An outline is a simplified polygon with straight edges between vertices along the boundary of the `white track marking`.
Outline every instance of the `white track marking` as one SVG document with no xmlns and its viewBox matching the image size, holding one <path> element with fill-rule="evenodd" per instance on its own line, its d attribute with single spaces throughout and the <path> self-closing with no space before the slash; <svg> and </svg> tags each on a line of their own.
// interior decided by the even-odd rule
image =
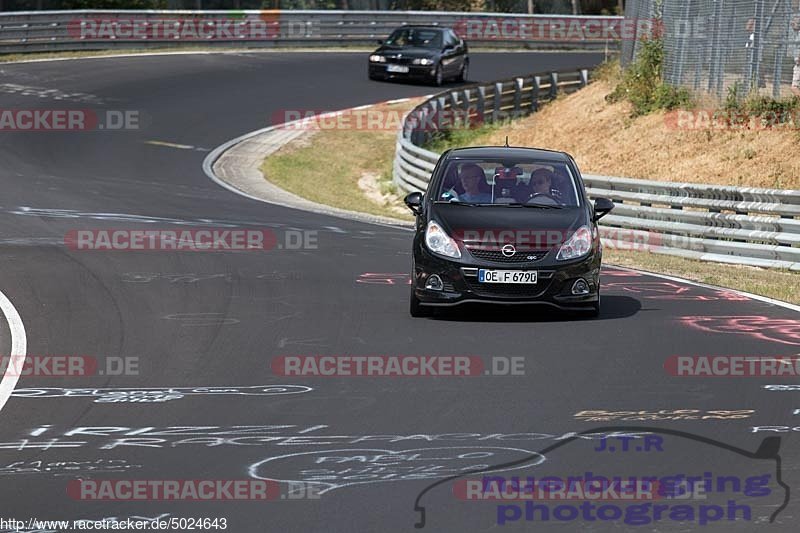
<svg viewBox="0 0 800 533">
<path fill-rule="evenodd" d="M 606 266 L 617 269 L 630 271 L 681 283 L 700 287 L 708 289 L 721 290 L 744 296 L 750 299 L 759 301 L 792 310 L 796 312 L 800 312 L 800 306 L 763 296 L 750 293 L 744 291 L 697 282 L 677 277 L 655 273 L 648 271 L 608 264 Z"/>
<path fill-rule="evenodd" d="M 162 56 L 201 55 L 238 55 L 247 56 L 257 54 L 298 53 L 348 53 L 361 55 L 368 53 L 373 48 L 366 48 L 362 50 L 321 49 L 309 48 L 285 48 L 270 50 L 253 50 L 247 49 L 237 50 L 194 50 L 151 52 L 93 55 L 74 57 L 53 57 L 0 62 L 0 65 L 8 65 L 45 62 L 91 60 L 147 57 Z"/>
<path fill-rule="evenodd" d="M 19 368 L 24 364 L 27 350 L 27 342 L 25 330 L 21 317 L 9 299 L 0 291 L 0 308 L 8 324 L 11 336 L 11 342 L 10 357 L 21 357 Z M 0 383 L 0 411 L 2 409 L 11 395 L 19 379 L 19 372 L 14 372 L 8 375 L 9 365 Z"/>
</svg>

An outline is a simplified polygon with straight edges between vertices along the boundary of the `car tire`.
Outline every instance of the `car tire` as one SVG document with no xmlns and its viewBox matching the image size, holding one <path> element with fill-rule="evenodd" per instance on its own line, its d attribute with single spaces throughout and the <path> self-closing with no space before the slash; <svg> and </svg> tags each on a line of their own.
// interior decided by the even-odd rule
<svg viewBox="0 0 800 533">
<path fill-rule="evenodd" d="M 442 85 L 444 81 L 443 76 L 443 72 L 442 67 L 440 62 L 436 68 L 432 80 L 433 85 L 437 86 L 437 87 Z"/>
<path fill-rule="evenodd" d="M 456 79 L 459 82 L 463 82 L 467 81 L 468 76 L 469 62 L 467 61 L 466 60 L 463 64 L 458 76 Z"/>
<path fill-rule="evenodd" d="M 420 300 L 416 297 L 413 286 L 412 288 L 410 298 L 410 304 L 409 309 L 411 317 L 418 318 L 429 317 L 432 313 L 431 309 L 421 305 Z"/>
</svg>

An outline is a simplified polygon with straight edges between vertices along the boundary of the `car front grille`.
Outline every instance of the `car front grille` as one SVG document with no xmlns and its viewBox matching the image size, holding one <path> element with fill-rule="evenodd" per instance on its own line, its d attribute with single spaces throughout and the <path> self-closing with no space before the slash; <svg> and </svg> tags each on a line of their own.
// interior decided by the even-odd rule
<svg viewBox="0 0 800 533">
<path fill-rule="evenodd" d="M 479 260 L 507 264 L 524 264 L 539 261 L 547 255 L 547 250 L 538 250 L 524 251 L 518 250 L 512 257 L 506 257 L 501 250 L 480 248 L 472 248 L 468 247 L 467 249 L 474 258 Z"/>
<path fill-rule="evenodd" d="M 408 57 L 394 57 L 387 55 L 386 57 L 387 63 L 391 64 L 410 65 L 412 64 L 414 58 Z"/>
</svg>

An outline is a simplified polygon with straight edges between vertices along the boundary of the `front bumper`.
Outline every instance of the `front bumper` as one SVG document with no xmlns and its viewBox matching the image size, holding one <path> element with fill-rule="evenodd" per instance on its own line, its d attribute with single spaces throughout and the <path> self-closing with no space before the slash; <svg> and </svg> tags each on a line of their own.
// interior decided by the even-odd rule
<svg viewBox="0 0 800 533">
<path fill-rule="evenodd" d="M 405 73 L 387 72 L 388 63 L 373 63 L 369 62 L 369 77 L 388 78 L 419 79 L 432 79 L 435 75 L 435 65 L 424 66 L 416 65 L 400 65 L 409 68 L 409 73 Z"/>
<path fill-rule="evenodd" d="M 556 262 L 545 259 L 531 264 L 519 265 L 476 262 L 444 259 L 429 252 L 423 245 L 414 251 L 413 291 L 423 306 L 453 306 L 473 302 L 504 304 L 542 304 L 565 310 L 588 310 L 599 302 L 599 275 L 602 256 L 598 251 L 575 261 Z M 500 270 L 537 270 L 537 284 L 488 284 L 478 282 L 478 272 L 480 268 Z M 425 284 L 429 276 L 437 274 L 442 279 L 444 287 L 442 291 L 426 289 Z M 587 281 L 589 292 L 583 295 L 574 295 L 570 292 L 574 283 L 579 277 Z"/>
</svg>

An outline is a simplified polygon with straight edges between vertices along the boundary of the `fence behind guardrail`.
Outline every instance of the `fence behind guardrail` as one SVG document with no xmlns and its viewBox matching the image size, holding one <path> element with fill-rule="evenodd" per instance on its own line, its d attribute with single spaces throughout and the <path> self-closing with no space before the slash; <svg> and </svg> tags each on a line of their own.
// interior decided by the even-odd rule
<svg viewBox="0 0 800 533">
<path fill-rule="evenodd" d="M 725 98 L 729 89 L 736 88 L 740 98 L 754 90 L 776 98 L 789 95 L 794 64 L 800 57 L 800 10 L 795 0 L 735 0 L 715 1 L 680 0 L 629 0 L 626 4 L 626 18 L 634 21 L 646 16 L 659 19 L 664 42 L 664 79 L 667 83 L 713 94 L 720 99 Z M 623 64 L 635 55 L 633 43 L 623 42 Z"/>
</svg>

